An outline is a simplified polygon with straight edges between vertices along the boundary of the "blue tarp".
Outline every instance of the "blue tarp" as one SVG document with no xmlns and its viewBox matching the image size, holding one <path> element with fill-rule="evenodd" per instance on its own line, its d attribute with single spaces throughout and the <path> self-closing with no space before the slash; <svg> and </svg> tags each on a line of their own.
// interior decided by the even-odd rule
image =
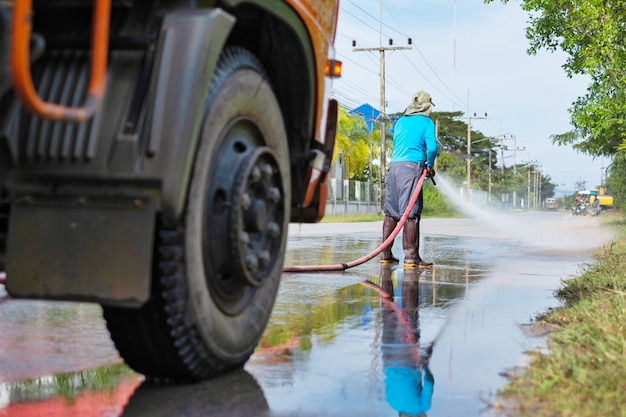
<svg viewBox="0 0 626 417">
<path fill-rule="evenodd" d="M 359 115 L 366 123 L 369 133 L 371 133 L 374 127 L 374 123 L 380 115 L 380 111 L 377 110 L 372 106 L 366 103 L 349 112 L 350 115 Z"/>
<path fill-rule="evenodd" d="M 349 112 L 350 115 L 357 115 L 361 117 L 366 123 L 369 133 L 371 134 L 374 127 L 374 122 L 379 121 L 378 119 L 380 112 L 372 106 L 366 103 Z M 398 118 L 397 116 L 387 117 L 387 120 L 391 120 L 392 123 L 390 128 L 385 132 L 388 134 L 393 135 L 394 126 Z"/>
</svg>

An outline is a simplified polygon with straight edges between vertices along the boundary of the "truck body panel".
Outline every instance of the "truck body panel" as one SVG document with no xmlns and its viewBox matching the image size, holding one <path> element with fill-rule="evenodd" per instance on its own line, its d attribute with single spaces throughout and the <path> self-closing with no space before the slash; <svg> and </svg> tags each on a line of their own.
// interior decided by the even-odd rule
<svg viewBox="0 0 626 417">
<path fill-rule="evenodd" d="M 103 306 L 111 335 L 124 359 L 136 370 L 155 377 L 182 379 L 203 379 L 243 365 L 269 318 L 281 273 L 289 221 L 316 222 L 324 216 L 327 177 L 334 148 L 338 108 L 330 93 L 332 76 L 326 69 L 336 63 L 334 45 L 338 8 L 338 0 L 231 0 L 198 2 L 190 0 L 16 0 L 0 4 L 0 64 L 0 107 L 0 270 L 11 297 L 97 302 Z M 162 347 L 147 360 L 145 346 Z M 204 358 L 202 363 L 192 361 L 188 354 Z"/>
</svg>

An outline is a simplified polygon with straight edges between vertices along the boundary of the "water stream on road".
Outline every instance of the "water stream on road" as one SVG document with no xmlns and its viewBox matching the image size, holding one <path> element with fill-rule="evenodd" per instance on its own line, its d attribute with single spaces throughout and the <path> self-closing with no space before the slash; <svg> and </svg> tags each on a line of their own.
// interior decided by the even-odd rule
<svg viewBox="0 0 626 417">
<path fill-rule="evenodd" d="M 597 247 L 599 243 L 610 238 L 610 232 L 606 230 L 598 230 L 596 234 L 589 234 L 588 230 L 580 228 L 581 221 L 599 223 L 597 218 L 574 218 L 567 212 L 558 213 L 569 219 L 570 227 L 563 228 L 562 224 L 557 224 L 552 217 L 540 218 L 536 216 L 525 216 L 521 211 L 507 213 L 486 207 L 480 207 L 460 195 L 458 191 L 445 176 L 436 175 L 437 188 L 451 203 L 463 213 L 478 220 L 486 226 L 492 228 L 524 245 L 541 249 L 565 251 L 578 250 L 586 250 Z"/>
</svg>

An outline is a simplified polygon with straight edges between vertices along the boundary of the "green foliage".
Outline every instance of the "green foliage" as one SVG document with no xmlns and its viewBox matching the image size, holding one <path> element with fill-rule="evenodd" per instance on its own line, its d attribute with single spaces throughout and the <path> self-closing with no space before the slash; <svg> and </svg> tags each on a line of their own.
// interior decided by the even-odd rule
<svg viewBox="0 0 626 417">
<path fill-rule="evenodd" d="M 422 213 L 422 218 L 440 218 L 459 217 L 461 214 L 438 189 L 428 182 L 423 186 L 424 198 L 424 207 Z"/>
<path fill-rule="evenodd" d="M 375 145 L 380 137 L 380 133 L 375 130 L 370 135 L 365 122 L 362 118 L 355 116 L 351 116 L 345 109 L 340 108 L 335 150 L 332 160 L 337 160 L 338 155 L 341 154 L 344 162 L 345 172 L 346 178 L 352 180 L 365 181 L 369 180 L 371 161 L 379 157 L 379 141 L 377 146 Z M 373 172 L 372 175 L 377 174 L 377 172 Z M 373 175 L 372 180 L 376 179 Z"/>
<path fill-rule="evenodd" d="M 51 394 L 68 399 L 74 399 L 86 391 L 99 392 L 103 392 L 111 390 L 123 382 L 137 375 L 126 365 L 122 363 L 108 365 L 103 367 L 70 373 L 65 373 L 8 383 L 5 388 L 10 393 L 11 397 L 20 398 L 22 402 L 31 401 L 36 401 L 48 398 Z"/>
<path fill-rule="evenodd" d="M 356 214 L 333 215 L 325 215 L 321 222 L 322 223 L 343 223 L 366 222 L 371 222 L 382 221 L 384 217 L 384 214 L 368 213 L 354 213 Z"/>
<path fill-rule="evenodd" d="M 471 168 L 470 172 L 472 188 L 484 191 L 488 190 L 491 182 L 492 195 L 511 194 L 515 191 L 520 196 L 526 196 L 528 192 L 528 183 L 527 171 L 537 171 L 536 165 L 525 166 L 519 165 L 499 170 L 495 168 L 498 164 L 499 139 L 485 136 L 480 132 L 471 130 Z M 439 155 L 437 159 L 437 171 L 443 173 L 458 185 L 462 185 L 467 180 L 467 124 L 463 119 L 463 112 L 434 112 L 431 117 L 438 122 L 438 137 L 440 148 Z M 552 183 L 550 177 L 541 175 L 540 184 L 542 198 L 553 196 L 556 185 Z M 533 177 L 531 176 L 531 186 L 534 187 Z"/>
<path fill-rule="evenodd" d="M 375 127 L 370 135 L 362 118 L 349 115 L 345 109 L 340 108 L 339 118 L 334 160 L 341 154 L 345 169 L 344 176 L 350 180 L 367 181 L 371 178 L 374 183 L 379 182 L 380 131 Z M 493 194 L 512 194 L 514 190 L 520 196 L 526 195 L 528 187 L 527 177 L 523 175 L 529 170 L 537 170 L 534 165 L 529 168 L 519 166 L 506 168 L 502 174 L 497 172 L 499 139 L 485 136 L 481 132 L 472 130 L 470 138 L 471 142 L 471 187 L 486 192 L 491 184 Z M 468 130 L 467 117 L 461 112 L 432 112 L 431 117 L 437 124 L 437 133 L 439 152 L 435 169 L 458 184 L 463 184 L 467 177 L 467 138 Z M 553 196 L 555 187 L 549 176 L 541 175 L 542 197 Z M 393 150 L 393 135 L 387 135 L 386 150 L 388 162 Z M 454 214 L 453 210 L 437 204 L 433 207 L 438 207 L 442 213 Z M 390 117 L 402 115 L 397 114 Z"/>
<path fill-rule="evenodd" d="M 466 165 L 465 161 L 460 154 L 446 151 L 440 151 L 439 155 L 436 161 L 436 168 L 438 172 L 445 173 L 448 177 L 452 178 L 461 179 L 466 176 Z"/>
<path fill-rule="evenodd" d="M 447 177 L 462 181 L 467 175 L 467 143 L 468 125 L 464 120 L 462 112 L 433 112 L 431 118 L 437 122 L 438 127 L 437 131 L 439 147 L 439 155 L 437 161 L 437 170 L 445 173 Z M 497 156 L 492 149 L 496 147 L 496 139 L 484 136 L 481 132 L 471 130 L 471 144 L 470 150 L 471 156 L 471 171 L 472 181 L 488 173 L 490 156 L 492 168 L 497 162 Z M 480 185 L 480 189 L 487 190 L 487 183 L 478 182 L 476 186 Z"/>
<path fill-rule="evenodd" d="M 614 200 L 613 202 L 615 208 L 621 208 L 626 207 L 626 153 L 620 153 L 614 157 L 612 162 L 608 170 L 609 174 L 606 183 L 607 193 L 613 196 Z"/>
</svg>

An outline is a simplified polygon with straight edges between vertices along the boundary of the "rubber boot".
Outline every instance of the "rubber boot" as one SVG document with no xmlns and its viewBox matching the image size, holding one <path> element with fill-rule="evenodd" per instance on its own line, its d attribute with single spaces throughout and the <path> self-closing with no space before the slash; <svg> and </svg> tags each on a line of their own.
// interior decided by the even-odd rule
<svg viewBox="0 0 626 417">
<path fill-rule="evenodd" d="M 380 288 L 382 289 L 382 293 L 379 295 L 382 297 L 389 300 L 393 300 L 394 294 L 394 290 L 392 278 L 392 274 L 394 269 L 388 265 L 381 265 L 380 284 Z"/>
<path fill-rule="evenodd" d="M 431 268 L 433 263 L 422 260 L 419 254 L 419 242 L 420 238 L 419 223 L 416 219 L 407 219 L 403 229 L 403 248 L 405 257 L 404 262 L 404 268 Z"/>
<path fill-rule="evenodd" d="M 397 222 L 394 218 L 389 216 L 385 216 L 383 223 L 383 242 L 391 235 L 397 224 Z M 383 251 L 381 254 L 380 262 L 384 264 L 394 263 L 399 263 L 399 259 L 392 256 L 392 252 L 393 240 Z"/>
</svg>

